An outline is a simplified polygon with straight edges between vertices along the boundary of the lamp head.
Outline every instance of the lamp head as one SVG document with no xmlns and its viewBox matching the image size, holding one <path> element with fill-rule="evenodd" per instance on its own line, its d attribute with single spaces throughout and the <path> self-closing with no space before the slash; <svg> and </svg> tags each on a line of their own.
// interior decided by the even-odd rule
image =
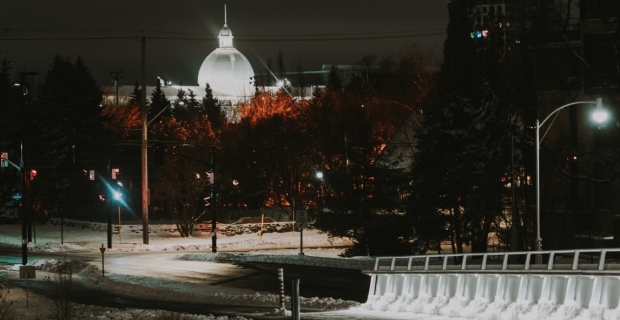
<svg viewBox="0 0 620 320">
<path fill-rule="evenodd" d="M 603 108 L 602 103 L 602 98 L 597 98 L 596 101 L 596 107 L 592 115 L 592 117 L 596 122 L 601 123 L 607 120 L 608 116 L 608 115 L 607 111 Z"/>
</svg>

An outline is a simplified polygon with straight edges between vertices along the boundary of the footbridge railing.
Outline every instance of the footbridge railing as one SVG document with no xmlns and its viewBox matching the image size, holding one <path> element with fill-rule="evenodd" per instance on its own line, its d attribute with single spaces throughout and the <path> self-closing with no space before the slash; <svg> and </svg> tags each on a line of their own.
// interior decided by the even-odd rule
<svg viewBox="0 0 620 320">
<path fill-rule="evenodd" d="M 595 273 L 620 272 L 620 249 L 585 249 L 580 250 L 533 251 L 511 252 L 472 253 L 454 254 L 383 257 L 376 257 L 374 270 L 363 271 L 368 274 L 383 273 L 400 273 L 404 272 L 415 273 L 470 272 L 479 273 L 556 273 L 564 271 Z M 533 264 L 533 258 L 538 255 L 543 257 L 544 264 Z M 607 259 L 610 255 L 616 259 Z"/>
<path fill-rule="evenodd" d="M 498 303 L 509 304 L 520 301 L 532 305 L 546 304 L 545 310 L 551 310 L 546 305 L 559 306 L 568 303 L 577 308 L 587 308 L 594 305 L 599 305 L 603 308 L 614 309 L 620 305 L 620 249 L 586 249 L 578 250 L 473 253 L 387 257 L 377 257 L 373 269 L 362 272 L 371 276 L 371 282 L 367 304 L 406 310 L 414 308 L 416 301 L 423 298 L 425 306 L 431 300 L 437 298 L 447 304 L 451 299 L 460 299 L 459 305 L 464 306 L 463 301 L 477 301 L 477 305 Z M 425 313 L 441 313 L 441 306 Z M 393 305 L 402 303 L 407 300 L 407 305 Z M 535 260 L 544 262 L 536 264 Z M 543 259 L 535 259 L 539 255 Z"/>
</svg>

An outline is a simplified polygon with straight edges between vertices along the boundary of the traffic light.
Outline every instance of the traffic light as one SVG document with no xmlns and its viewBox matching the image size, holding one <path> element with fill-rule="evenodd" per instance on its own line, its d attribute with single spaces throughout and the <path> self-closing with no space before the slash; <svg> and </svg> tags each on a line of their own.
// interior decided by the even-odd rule
<svg viewBox="0 0 620 320">
<path fill-rule="evenodd" d="M 209 197 L 204 198 L 203 200 L 205 203 L 205 207 L 210 207 L 211 205 L 210 200 L 211 198 Z"/>
<path fill-rule="evenodd" d="M 0 155 L 0 167 L 8 167 L 8 152 L 2 152 Z"/>
<path fill-rule="evenodd" d="M 31 169 L 30 172 L 30 179 L 31 181 L 34 180 L 34 179 L 37 175 L 37 170 L 35 169 Z"/>
<path fill-rule="evenodd" d="M 214 184 L 214 172 L 205 172 L 205 175 L 208 180 L 209 178 L 209 184 L 212 185 Z"/>
</svg>

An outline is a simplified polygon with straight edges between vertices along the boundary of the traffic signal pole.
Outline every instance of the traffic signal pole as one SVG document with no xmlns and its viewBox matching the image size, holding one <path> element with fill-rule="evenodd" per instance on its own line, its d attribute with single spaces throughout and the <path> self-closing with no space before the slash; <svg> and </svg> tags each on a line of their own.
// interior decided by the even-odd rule
<svg viewBox="0 0 620 320">
<path fill-rule="evenodd" d="M 20 200 L 20 206 L 22 218 L 22 265 L 27 265 L 27 258 L 28 254 L 27 250 L 28 236 L 28 219 L 27 215 L 25 194 L 27 181 L 28 178 L 26 172 L 24 164 L 23 151 L 23 120 L 22 123 L 22 133 L 20 151 L 21 154 L 20 159 L 20 167 L 22 183 L 21 184 L 21 193 L 22 197 Z"/>
</svg>

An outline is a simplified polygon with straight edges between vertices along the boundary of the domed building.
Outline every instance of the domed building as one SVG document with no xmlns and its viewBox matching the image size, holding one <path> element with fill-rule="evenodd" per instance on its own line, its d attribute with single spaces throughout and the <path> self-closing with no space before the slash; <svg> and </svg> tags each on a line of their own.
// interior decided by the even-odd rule
<svg viewBox="0 0 620 320">
<path fill-rule="evenodd" d="M 255 93 L 256 83 L 260 90 L 275 92 L 281 90 L 282 85 L 276 85 L 272 83 L 286 83 L 289 79 L 278 79 L 270 72 L 265 72 L 257 78 L 251 65 L 247 58 L 233 46 L 233 33 L 227 25 L 225 10 L 225 23 L 218 36 L 219 40 L 219 47 L 209 54 L 203 62 L 198 73 L 198 86 L 176 85 L 157 76 L 166 99 L 173 102 L 177 100 L 179 89 L 183 89 L 188 95 L 190 90 L 194 94 L 196 100 L 201 101 L 206 94 L 205 87 L 208 82 L 212 90 L 213 96 L 221 102 L 223 107 L 233 107 L 238 102 L 250 100 Z M 121 85 L 107 86 L 102 86 L 103 94 L 103 104 L 107 105 L 117 103 L 125 106 L 130 100 L 134 85 Z M 305 83 L 314 82 L 316 85 L 296 87 L 297 91 L 288 94 L 295 94 L 297 98 L 306 99 L 316 87 L 323 87 L 329 70 L 324 67 L 322 71 L 315 71 L 303 72 Z M 148 100 L 156 86 L 151 85 L 155 82 L 149 81 L 146 87 Z M 299 76 L 299 72 L 294 72 L 289 75 L 293 77 Z M 313 80 L 312 77 L 320 77 Z"/>
<path fill-rule="evenodd" d="M 253 68 L 246 57 L 233 46 L 233 36 L 232 31 L 228 28 L 225 16 L 225 23 L 219 34 L 219 47 L 209 54 L 200 67 L 198 77 L 198 83 L 200 87 L 204 88 L 208 82 L 216 96 L 228 96 L 235 100 L 253 95 L 253 87 L 250 82 L 254 74 Z"/>
</svg>

